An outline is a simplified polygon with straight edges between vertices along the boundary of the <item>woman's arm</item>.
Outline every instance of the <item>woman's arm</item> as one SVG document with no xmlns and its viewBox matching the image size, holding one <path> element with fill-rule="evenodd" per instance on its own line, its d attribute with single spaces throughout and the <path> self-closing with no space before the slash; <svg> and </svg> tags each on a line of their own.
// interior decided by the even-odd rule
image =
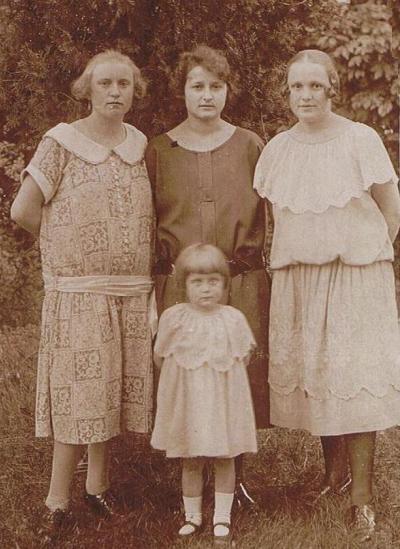
<svg viewBox="0 0 400 549">
<path fill-rule="evenodd" d="M 33 178 L 29 175 L 27 175 L 23 182 L 15 199 L 11 207 L 11 219 L 21 227 L 37 236 L 39 234 L 42 212 L 42 208 L 44 201 L 44 197 L 39 187 Z"/>
<path fill-rule="evenodd" d="M 372 196 L 378 205 L 385 219 L 388 226 L 389 235 L 393 243 L 400 228 L 400 199 L 398 186 L 392 182 L 388 182 L 384 184 L 373 184 L 371 190 Z"/>
</svg>

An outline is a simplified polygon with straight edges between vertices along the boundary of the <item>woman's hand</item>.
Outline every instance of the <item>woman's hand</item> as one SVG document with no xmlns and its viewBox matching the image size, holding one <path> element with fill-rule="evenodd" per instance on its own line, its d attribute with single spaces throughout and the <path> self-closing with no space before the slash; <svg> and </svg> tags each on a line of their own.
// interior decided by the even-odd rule
<svg viewBox="0 0 400 549">
<path fill-rule="evenodd" d="M 388 182 L 384 184 L 373 184 L 371 190 L 372 196 L 378 205 L 385 219 L 388 226 L 388 230 L 391 241 L 394 242 L 400 227 L 400 198 L 398 186 L 392 182 Z"/>
<path fill-rule="evenodd" d="M 29 174 L 24 180 L 11 207 L 11 219 L 18 224 L 18 225 L 36 236 L 38 236 L 40 228 L 42 212 L 42 208 L 44 201 L 44 197 L 39 187 L 33 178 Z"/>
</svg>

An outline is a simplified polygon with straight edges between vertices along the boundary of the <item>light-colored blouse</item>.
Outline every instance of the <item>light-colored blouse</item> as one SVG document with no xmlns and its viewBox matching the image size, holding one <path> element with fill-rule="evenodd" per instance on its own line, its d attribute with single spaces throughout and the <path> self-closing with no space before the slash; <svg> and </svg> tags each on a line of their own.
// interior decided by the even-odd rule
<svg viewBox="0 0 400 549">
<path fill-rule="evenodd" d="M 272 270 L 299 263 L 320 265 L 339 259 L 347 265 L 365 265 L 381 260 L 393 260 L 393 247 L 389 237 L 387 224 L 377 204 L 371 196 L 370 189 L 373 184 L 396 183 L 398 179 L 384 145 L 375 130 L 362 123 L 351 122 L 339 136 L 320 142 L 307 142 L 291 129 L 275 136 L 264 149 L 256 167 L 254 185 L 260 196 L 267 198 L 273 204 L 274 230 L 270 261 Z"/>
<path fill-rule="evenodd" d="M 255 341 L 245 316 L 237 309 L 228 305 L 220 305 L 208 312 L 195 307 L 189 303 L 180 303 L 165 310 L 160 317 L 159 329 L 154 351 L 157 355 L 166 359 L 173 358 L 174 363 L 185 369 L 194 370 L 206 365 L 217 371 L 223 372 L 227 371 L 237 363 L 242 363 L 250 354 L 255 347 Z"/>
</svg>

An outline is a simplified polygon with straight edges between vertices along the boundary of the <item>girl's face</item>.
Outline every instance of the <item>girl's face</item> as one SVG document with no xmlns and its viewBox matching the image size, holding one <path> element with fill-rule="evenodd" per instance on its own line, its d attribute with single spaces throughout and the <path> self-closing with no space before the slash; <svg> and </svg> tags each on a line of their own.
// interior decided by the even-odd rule
<svg viewBox="0 0 400 549">
<path fill-rule="evenodd" d="M 186 293 L 188 301 L 199 308 L 210 310 L 220 303 L 223 297 L 225 288 L 225 278 L 220 273 L 217 272 L 213 273 L 190 273 L 186 279 Z"/>
<path fill-rule="evenodd" d="M 188 72 L 184 90 L 186 107 L 189 117 L 193 117 L 202 120 L 207 120 L 219 118 L 226 102 L 227 92 L 227 84 L 218 78 L 215 74 L 200 66 L 195 66 Z"/>
<path fill-rule="evenodd" d="M 289 100 L 291 110 L 299 120 L 308 123 L 313 123 L 322 120 L 331 110 L 331 101 L 328 95 L 328 91 L 331 87 L 326 68 L 319 64 L 306 61 L 300 61 L 292 64 L 289 69 L 288 76 L 288 84 L 290 96 Z"/>
<path fill-rule="evenodd" d="M 131 68 L 126 64 L 119 62 L 106 61 L 95 66 L 93 72 L 91 79 L 91 95 L 92 111 L 103 116 L 108 118 L 117 116 L 122 117 L 128 112 L 132 104 L 134 88 L 134 81 Z"/>
</svg>

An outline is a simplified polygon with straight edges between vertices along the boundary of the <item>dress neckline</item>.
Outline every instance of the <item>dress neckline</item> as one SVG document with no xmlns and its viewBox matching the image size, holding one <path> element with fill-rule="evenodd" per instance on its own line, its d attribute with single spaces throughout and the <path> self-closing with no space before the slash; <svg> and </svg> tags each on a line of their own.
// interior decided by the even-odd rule
<svg viewBox="0 0 400 549">
<path fill-rule="evenodd" d="M 310 145 L 315 145 L 322 144 L 337 140 L 341 138 L 351 132 L 358 123 L 359 122 L 349 121 L 349 123 L 344 125 L 337 134 L 324 137 L 322 133 L 320 137 L 321 138 L 317 139 L 313 136 L 316 134 L 310 133 L 308 137 L 307 134 L 303 133 L 299 134 L 299 133 L 295 131 L 296 125 L 291 128 L 286 132 L 289 137 L 295 141 L 303 144 Z"/>
<path fill-rule="evenodd" d="M 175 147 L 183 150 L 190 153 L 199 154 L 208 154 L 216 151 L 224 147 L 232 140 L 233 140 L 238 132 L 239 127 L 237 125 L 234 130 L 230 136 L 224 141 L 219 145 L 211 149 L 206 150 L 202 151 L 199 151 L 180 145 L 179 142 L 171 138 L 167 132 L 164 134 L 169 142 L 171 147 Z"/>
</svg>

